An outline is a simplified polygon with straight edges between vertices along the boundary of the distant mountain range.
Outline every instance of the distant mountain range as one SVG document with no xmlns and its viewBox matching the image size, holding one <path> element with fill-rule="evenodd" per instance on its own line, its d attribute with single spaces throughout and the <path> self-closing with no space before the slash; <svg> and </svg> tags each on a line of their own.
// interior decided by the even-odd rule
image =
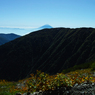
<svg viewBox="0 0 95 95">
<path fill-rule="evenodd" d="M 1 46 L 0 47 L 0 79 L 2 79 L 13 80 L 13 81 L 29 77 L 30 74 L 36 72 L 36 70 L 40 70 L 50 74 L 54 74 L 62 72 L 65 69 L 67 69 L 74 66 L 82 64 L 82 67 L 84 63 L 86 64 L 86 68 L 89 67 L 87 64 L 92 61 L 95 61 L 95 29 L 93 28 L 78 28 L 74 29 L 66 28 L 52 28 L 50 29 L 44 29 L 30 33 L 30 34 L 20 37 L 16 39 Z"/>
<path fill-rule="evenodd" d="M 7 32 L 12 32 L 12 33 L 4 34 L 5 33 L 0 33 L 0 45 L 4 44 L 17 38 L 21 36 L 20 35 L 14 34 L 16 31 L 17 33 L 23 31 L 22 33 L 24 33 L 26 30 L 25 29 L 15 28 L 5 28 L 1 27 L 0 30 L 1 28 L 0 32 L 3 31 L 6 33 Z M 27 32 L 28 31 L 26 34 L 30 33 L 34 31 L 35 31 L 48 28 L 53 28 L 53 27 L 47 24 L 42 26 L 41 27 L 29 30 L 28 28 Z M 30 31 L 31 31 L 31 32 L 30 32 Z"/>
<path fill-rule="evenodd" d="M 27 29 L 21 28 L 12 28 L 0 27 L 0 33 L 8 33 L 6 34 L 12 33 L 17 34 L 22 36 L 30 33 L 31 32 L 43 29 L 48 28 L 53 28 L 53 27 L 47 24 L 45 25 L 44 25 L 38 28 L 31 28 Z"/>
<path fill-rule="evenodd" d="M 17 38 L 21 36 L 19 35 L 17 35 L 12 33 L 8 34 L 0 33 L 0 45 L 4 44 Z"/>
</svg>

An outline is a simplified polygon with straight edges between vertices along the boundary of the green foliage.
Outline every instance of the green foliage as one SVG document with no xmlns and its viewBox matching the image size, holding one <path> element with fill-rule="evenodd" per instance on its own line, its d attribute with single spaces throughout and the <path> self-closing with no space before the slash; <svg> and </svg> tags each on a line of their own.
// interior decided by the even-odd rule
<svg viewBox="0 0 95 95">
<path fill-rule="evenodd" d="M 93 69 L 90 70 L 94 71 L 95 69 L 95 62 L 91 64 L 91 68 Z"/>
<path fill-rule="evenodd" d="M 93 66 L 91 66 L 92 62 L 87 62 L 89 63 L 85 63 L 78 65 L 74 65 L 73 67 L 66 69 L 65 69 L 61 72 L 66 73 L 67 73 L 72 71 L 84 69 L 91 68 L 93 68 Z"/>
</svg>

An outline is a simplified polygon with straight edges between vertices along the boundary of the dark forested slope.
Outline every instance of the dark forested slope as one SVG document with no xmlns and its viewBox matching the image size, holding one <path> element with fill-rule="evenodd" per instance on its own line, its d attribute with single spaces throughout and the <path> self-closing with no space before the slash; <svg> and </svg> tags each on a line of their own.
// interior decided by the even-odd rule
<svg viewBox="0 0 95 95">
<path fill-rule="evenodd" d="M 89 62 L 95 58 L 95 29 L 91 28 L 79 28 L 75 29 L 65 28 L 54 28 L 52 29 L 44 29 L 39 31 L 33 32 L 25 36 L 19 38 L 15 40 L 5 44 L 0 47 L 0 79 L 16 80 L 24 78 L 28 76 L 29 76 L 30 73 L 35 73 L 35 72 L 37 69 L 51 74 L 56 74 L 54 73 L 60 72 L 64 69 L 71 67 L 72 67 L 75 65 L 82 64 L 86 62 Z"/>
</svg>

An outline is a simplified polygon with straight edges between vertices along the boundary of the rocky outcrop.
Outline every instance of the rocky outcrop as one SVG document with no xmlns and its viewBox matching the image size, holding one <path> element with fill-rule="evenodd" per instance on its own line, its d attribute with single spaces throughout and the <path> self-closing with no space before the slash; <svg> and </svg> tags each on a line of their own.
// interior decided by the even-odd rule
<svg viewBox="0 0 95 95">
<path fill-rule="evenodd" d="M 42 91 L 32 93 L 28 92 L 23 94 L 18 93 L 15 95 L 95 95 L 95 83 L 85 82 L 80 84 L 76 83 L 73 87 L 57 87 L 56 89 L 52 91 L 50 90 L 42 92 Z"/>
<path fill-rule="evenodd" d="M 77 95 L 75 94 L 80 95 L 95 95 L 95 83 L 90 83 L 84 82 L 84 83 L 77 85 L 74 86 L 71 90 L 72 93 L 69 95 Z"/>
</svg>

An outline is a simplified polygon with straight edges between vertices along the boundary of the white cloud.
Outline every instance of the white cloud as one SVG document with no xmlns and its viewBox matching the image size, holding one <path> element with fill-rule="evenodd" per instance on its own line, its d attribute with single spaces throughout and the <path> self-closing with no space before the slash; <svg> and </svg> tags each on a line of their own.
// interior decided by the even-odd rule
<svg viewBox="0 0 95 95">
<path fill-rule="evenodd" d="M 38 28 L 36 27 L 24 26 L 0 26 L 0 28 L 18 28 L 25 29 L 29 29 Z"/>
</svg>

